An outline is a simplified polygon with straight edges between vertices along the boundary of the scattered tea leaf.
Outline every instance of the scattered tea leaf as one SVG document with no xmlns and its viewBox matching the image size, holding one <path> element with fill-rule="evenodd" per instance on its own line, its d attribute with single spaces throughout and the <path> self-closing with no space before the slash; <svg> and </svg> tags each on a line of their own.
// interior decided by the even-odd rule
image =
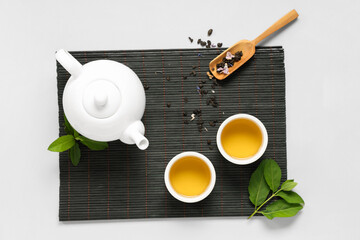
<svg viewBox="0 0 360 240">
<path fill-rule="evenodd" d="M 260 212 L 269 219 L 273 219 L 275 217 L 291 217 L 296 215 L 303 207 L 302 205 L 298 204 L 289 203 L 284 200 L 280 200 L 276 201 L 267 206 L 266 210 Z"/>
<path fill-rule="evenodd" d="M 201 109 L 194 109 L 193 112 L 193 114 L 197 115 L 201 115 L 202 111 Z"/>
<path fill-rule="evenodd" d="M 48 148 L 49 151 L 57 152 L 61 152 L 65 151 L 69 149 L 75 144 L 75 140 L 73 136 L 71 135 L 64 135 L 66 136 L 62 136 L 57 139 L 52 143 L 50 145 Z"/>
<path fill-rule="evenodd" d="M 207 36 L 211 36 L 213 32 L 213 29 L 209 29 L 207 34 L 209 35 Z"/>
<path fill-rule="evenodd" d="M 279 166 L 274 160 L 270 159 L 268 159 L 264 167 L 264 173 L 265 179 L 270 188 L 273 192 L 277 191 L 280 185 L 281 177 L 281 170 Z"/>
<path fill-rule="evenodd" d="M 275 196 L 278 196 L 285 200 L 286 202 L 291 203 L 295 203 L 304 204 L 304 200 L 295 192 L 291 191 L 281 191 Z"/>
<path fill-rule="evenodd" d="M 69 153 L 71 161 L 74 166 L 77 166 L 79 163 L 81 156 L 81 151 L 78 143 L 76 141 L 74 145 L 74 146 L 71 147 Z"/>
<path fill-rule="evenodd" d="M 248 188 L 250 201 L 255 205 L 255 208 L 263 203 L 267 197 L 270 191 L 270 189 L 266 182 L 264 175 L 264 166 L 266 162 L 267 161 L 262 161 L 259 165 L 257 169 L 255 170 L 251 176 Z"/>
<path fill-rule="evenodd" d="M 188 37 L 189 40 L 192 44 L 193 40 L 191 37 Z"/>
<path fill-rule="evenodd" d="M 150 88 L 146 83 L 143 85 L 144 89 L 144 90 L 148 90 Z"/>
<path fill-rule="evenodd" d="M 218 105 L 218 103 L 215 96 L 213 96 L 209 97 L 206 101 L 206 104 L 209 105 L 210 105 L 216 108 Z M 214 86 L 215 88 L 215 85 Z"/>
</svg>

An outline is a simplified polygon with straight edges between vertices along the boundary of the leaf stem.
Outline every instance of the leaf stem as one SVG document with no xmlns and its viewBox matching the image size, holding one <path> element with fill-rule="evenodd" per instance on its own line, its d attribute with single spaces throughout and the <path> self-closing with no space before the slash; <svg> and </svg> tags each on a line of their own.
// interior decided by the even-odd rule
<svg viewBox="0 0 360 240">
<path fill-rule="evenodd" d="M 263 203 L 248 217 L 248 219 L 252 218 L 261 208 L 263 205 L 264 205 L 274 197 L 281 191 L 283 190 L 281 189 L 280 189 L 274 193 Z"/>
</svg>

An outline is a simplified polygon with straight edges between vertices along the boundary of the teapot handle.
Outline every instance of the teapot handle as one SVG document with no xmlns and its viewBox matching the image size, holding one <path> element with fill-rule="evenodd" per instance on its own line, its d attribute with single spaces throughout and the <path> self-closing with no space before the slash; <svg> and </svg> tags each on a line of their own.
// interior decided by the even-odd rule
<svg viewBox="0 0 360 240">
<path fill-rule="evenodd" d="M 56 59 L 72 76 L 76 77 L 81 73 L 82 67 L 81 63 L 76 60 L 69 52 L 63 49 L 61 49 L 57 51 L 55 55 Z"/>
</svg>

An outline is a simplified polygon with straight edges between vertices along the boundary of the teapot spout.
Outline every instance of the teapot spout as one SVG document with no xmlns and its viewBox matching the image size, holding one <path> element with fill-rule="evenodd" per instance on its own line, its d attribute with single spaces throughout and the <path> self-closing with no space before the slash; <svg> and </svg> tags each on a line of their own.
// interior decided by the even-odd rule
<svg viewBox="0 0 360 240">
<path fill-rule="evenodd" d="M 137 146 L 140 150 L 144 150 L 148 148 L 149 144 L 149 143 L 148 139 L 144 136 L 145 128 L 142 122 L 141 121 L 137 121 L 133 123 L 126 129 L 124 133 L 126 137 L 130 138 Z"/>
<path fill-rule="evenodd" d="M 76 77 L 81 73 L 82 67 L 81 63 L 76 60 L 70 53 L 63 49 L 61 49 L 57 51 L 55 55 L 56 59 L 72 76 Z"/>
</svg>

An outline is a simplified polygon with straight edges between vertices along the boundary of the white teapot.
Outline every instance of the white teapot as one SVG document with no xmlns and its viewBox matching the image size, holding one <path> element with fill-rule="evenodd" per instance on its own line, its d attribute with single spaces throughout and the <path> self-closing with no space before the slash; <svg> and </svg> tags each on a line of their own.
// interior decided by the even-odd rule
<svg viewBox="0 0 360 240">
<path fill-rule="evenodd" d="M 56 52 L 56 59 L 71 75 L 66 84 L 63 94 L 63 108 L 66 116 L 71 125 L 81 134 L 90 139 L 98 141 L 111 141 L 119 139 L 126 144 L 136 144 L 140 150 L 146 149 L 150 143 L 144 136 L 145 128 L 141 121 L 145 108 L 145 94 L 143 86 L 137 75 L 128 67 L 120 63 L 109 60 L 97 60 L 82 65 L 70 54 L 62 49 Z"/>
</svg>

